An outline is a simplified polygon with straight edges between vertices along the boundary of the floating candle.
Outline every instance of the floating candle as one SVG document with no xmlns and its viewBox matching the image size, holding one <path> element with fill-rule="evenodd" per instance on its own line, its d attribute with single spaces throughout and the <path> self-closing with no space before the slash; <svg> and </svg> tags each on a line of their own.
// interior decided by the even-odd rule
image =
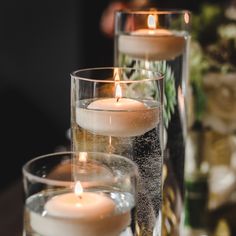
<svg viewBox="0 0 236 236">
<path fill-rule="evenodd" d="M 89 192 L 85 192 L 78 196 L 72 193 L 63 194 L 56 196 L 46 203 L 45 208 L 48 215 L 57 217 L 70 218 L 79 218 L 84 219 L 89 221 L 92 220 L 106 217 L 110 215 L 114 212 L 115 205 L 113 201 L 107 197 L 103 195 Z"/>
<path fill-rule="evenodd" d="M 152 19 L 153 15 L 149 15 L 148 20 L 148 24 L 147 22 L 148 28 L 146 29 L 141 29 L 134 31 L 129 34 L 125 35 L 120 35 L 118 39 L 118 48 L 120 52 L 128 55 L 134 58 L 140 59 L 157 60 L 168 60 L 173 59 L 180 55 L 184 51 L 185 39 L 183 35 L 176 34 L 166 29 L 160 28 L 156 28 L 156 25 L 153 25 L 155 21 Z"/>
<path fill-rule="evenodd" d="M 159 121 L 159 111 L 156 107 L 152 108 L 148 106 L 144 103 L 140 101 L 128 98 L 122 98 L 122 90 L 120 84 L 120 80 L 118 75 L 115 71 L 114 75 L 115 97 L 113 98 L 103 98 L 93 101 L 86 107 L 80 108 L 82 107 L 76 107 L 76 123 L 84 129 L 96 134 L 100 135 L 120 137 L 126 137 L 143 135 L 145 133 L 156 127 Z"/>
<path fill-rule="evenodd" d="M 115 213 L 116 207 L 114 201 L 106 196 L 98 193 L 88 192 L 83 192 L 78 195 L 75 193 L 66 193 L 58 195 L 50 199 L 45 205 L 45 215 L 42 216 L 35 213 L 31 213 L 31 226 L 38 234 L 46 236 L 76 236 L 80 235 L 87 236 L 95 236 L 99 235 L 110 236 L 117 236 L 130 224 L 130 212 L 126 213 L 118 214 Z"/>
<path fill-rule="evenodd" d="M 87 109 L 83 108 L 76 108 L 76 121 L 78 125 L 87 130 L 94 133 L 101 135 L 114 136 L 118 137 L 131 136 L 136 136 L 141 135 L 152 129 L 156 127 L 159 121 L 159 116 L 157 108 L 149 108 L 143 103 L 133 99 L 121 98 L 117 101 L 117 98 L 109 98 L 105 99 L 100 99 L 90 103 Z"/>
</svg>

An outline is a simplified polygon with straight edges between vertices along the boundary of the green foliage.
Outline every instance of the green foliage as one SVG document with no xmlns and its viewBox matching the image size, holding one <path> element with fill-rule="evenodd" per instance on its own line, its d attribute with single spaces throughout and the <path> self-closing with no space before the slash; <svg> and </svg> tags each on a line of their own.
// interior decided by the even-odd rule
<svg viewBox="0 0 236 236">
<path fill-rule="evenodd" d="M 119 62 L 121 66 L 132 67 L 142 68 L 145 69 L 159 72 L 163 74 L 164 76 L 164 93 L 163 97 L 164 101 L 164 108 L 163 117 L 165 126 L 167 129 L 172 114 L 174 113 L 175 105 L 177 104 L 176 95 L 176 91 L 174 74 L 171 68 L 167 63 L 166 61 L 149 61 L 141 60 L 138 62 L 134 60 L 130 57 L 126 55 L 120 53 Z M 142 88 L 139 88 L 139 91 L 146 89 L 147 90 L 148 89 L 149 90 L 145 93 L 148 94 L 152 97 L 157 99 L 161 95 L 156 93 L 158 90 L 155 86 L 155 84 L 149 84 L 151 85 L 146 84 L 146 86 Z M 138 80 L 140 79 L 140 75 L 133 75 L 132 78 L 134 80 Z M 131 89 L 129 89 L 129 93 L 131 93 Z"/>
<path fill-rule="evenodd" d="M 218 5 L 203 4 L 201 7 L 201 13 L 197 15 L 193 15 L 192 20 L 192 30 L 193 28 L 192 34 L 193 38 L 198 41 L 202 44 L 205 44 L 212 41 L 213 40 L 217 37 L 217 25 L 221 22 L 224 15 L 222 8 Z"/>
<path fill-rule="evenodd" d="M 163 117 L 166 129 L 168 126 L 169 122 L 171 118 L 171 114 L 175 113 L 174 112 L 175 106 L 177 102 L 176 99 L 176 95 L 175 80 L 174 75 L 172 71 L 170 66 L 167 65 L 166 61 L 162 61 L 158 62 L 153 62 L 152 69 L 156 69 L 154 70 L 159 71 L 164 75 L 165 86 L 164 84 L 164 112 Z"/>
<path fill-rule="evenodd" d="M 221 5 L 211 4 L 202 4 L 200 14 L 192 16 L 192 37 L 190 59 L 190 81 L 192 88 L 194 98 L 195 116 L 197 120 L 200 120 L 205 108 L 206 98 L 203 87 L 203 78 L 208 72 L 227 73 L 236 70 L 236 22 L 226 17 L 225 10 Z"/>
</svg>

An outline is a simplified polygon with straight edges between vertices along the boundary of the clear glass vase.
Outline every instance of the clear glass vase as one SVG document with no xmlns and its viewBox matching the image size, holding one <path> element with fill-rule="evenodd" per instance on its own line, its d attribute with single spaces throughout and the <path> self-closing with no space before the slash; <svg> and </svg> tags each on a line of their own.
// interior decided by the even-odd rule
<svg viewBox="0 0 236 236">
<path fill-rule="evenodd" d="M 23 175 L 25 195 L 24 236 L 95 236 L 99 235 L 120 236 L 127 235 L 131 236 L 135 235 L 137 187 L 138 179 L 138 168 L 133 162 L 122 156 L 111 154 L 95 152 L 62 152 L 60 153 L 53 153 L 35 158 L 26 163 L 23 168 Z"/>
<path fill-rule="evenodd" d="M 187 11 L 164 11 L 153 8 L 144 10 L 127 10 L 116 12 L 115 35 L 115 64 L 121 66 L 129 66 L 135 68 L 142 68 L 161 72 L 164 76 L 164 110 L 163 114 L 164 130 L 164 187 L 163 210 L 163 235 L 179 235 L 181 218 L 183 208 L 184 190 L 184 170 L 185 148 L 185 140 L 187 131 L 186 120 L 186 112 L 185 107 L 186 103 L 188 72 L 188 57 L 189 41 L 190 37 L 188 32 L 190 27 L 190 13 Z"/>
<path fill-rule="evenodd" d="M 72 100 L 71 104 L 72 120 L 72 139 L 74 151 L 96 151 L 122 155 L 132 160 L 138 165 L 141 178 L 140 179 L 137 207 L 137 216 L 136 235 L 159 235 L 161 223 L 162 173 L 162 163 L 163 127 L 162 123 L 163 91 L 163 78 L 159 73 L 140 69 L 113 67 L 115 68 L 99 68 L 80 70 L 71 74 L 71 92 Z"/>
</svg>

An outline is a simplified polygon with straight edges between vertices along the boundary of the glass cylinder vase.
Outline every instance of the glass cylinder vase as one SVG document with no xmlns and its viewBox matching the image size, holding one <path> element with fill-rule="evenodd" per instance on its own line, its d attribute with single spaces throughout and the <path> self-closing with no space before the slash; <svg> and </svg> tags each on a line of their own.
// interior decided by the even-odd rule
<svg viewBox="0 0 236 236">
<path fill-rule="evenodd" d="M 138 166 L 141 177 L 139 187 L 137 207 L 137 216 L 136 235 L 159 235 L 161 222 L 160 218 L 161 214 L 162 176 L 162 130 L 163 78 L 159 73 L 140 69 L 113 67 L 115 68 L 99 68 L 80 70 L 71 74 L 71 90 L 72 138 L 74 151 L 95 151 L 104 152 L 122 155 L 134 161 Z"/>
<path fill-rule="evenodd" d="M 115 33 L 115 64 L 121 66 L 130 66 L 134 68 L 142 68 L 161 72 L 164 76 L 164 110 L 163 114 L 164 128 L 164 189 L 163 212 L 163 235 L 179 235 L 182 209 L 184 194 L 184 167 L 185 149 L 186 125 L 186 114 L 185 107 L 187 91 L 186 91 L 188 75 L 188 55 L 189 41 L 190 13 L 187 11 L 164 11 L 153 8 L 144 10 L 132 10 L 130 9 L 116 12 Z"/>
<path fill-rule="evenodd" d="M 95 236 L 99 235 L 120 236 L 127 235 L 131 236 L 135 235 L 137 187 L 138 177 L 138 170 L 136 165 L 128 159 L 118 155 L 94 152 L 62 152 L 60 153 L 54 153 L 38 157 L 33 159 L 24 165 L 23 170 L 23 175 L 25 195 L 24 236 L 83 236 Z"/>
</svg>

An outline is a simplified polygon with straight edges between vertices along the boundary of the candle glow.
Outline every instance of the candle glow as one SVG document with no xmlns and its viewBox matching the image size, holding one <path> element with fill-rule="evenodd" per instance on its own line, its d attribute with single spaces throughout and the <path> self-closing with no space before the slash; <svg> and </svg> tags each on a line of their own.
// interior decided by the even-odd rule
<svg viewBox="0 0 236 236">
<path fill-rule="evenodd" d="M 156 29 L 157 16 L 155 15 L 150 14 L 149 16 L 148 14 L 147 25 L 150 30 L 151 29 Z"/>
<path fill-rule="evenodd" d="M 74 191 L 77 196 L 80 197 L 81 197 L 81 196 L 83 192 L 83 188 L 80 182 L 81 181 L 77 181 L 75 185 Z"/>
<path fill-rule="evenodd" d="M 83 163 L 87 162 L 87 154 L 88 156 L 87 152 L 80 152 L 79 155 L 79 162 L 83 162 Z"/>
<path fill-rule="evenodd" d="M 119 83 L 117 83 L 115 87 L 115 97 L 117 100 L 118 103 L 119 101 L 119 100 L 122 96 L 122 91 L 121 87 Z"/>
<path fill-rule="evenodd" d="M 122 96 L 122 90 L 120 84 L 120 80 L 119 73 L 118 75 L 119 69 L 117 68 L 114 69 L 114 73 L 115 89 L 115 98 L 117 99 L 117 103 Z"/>
</svg>

